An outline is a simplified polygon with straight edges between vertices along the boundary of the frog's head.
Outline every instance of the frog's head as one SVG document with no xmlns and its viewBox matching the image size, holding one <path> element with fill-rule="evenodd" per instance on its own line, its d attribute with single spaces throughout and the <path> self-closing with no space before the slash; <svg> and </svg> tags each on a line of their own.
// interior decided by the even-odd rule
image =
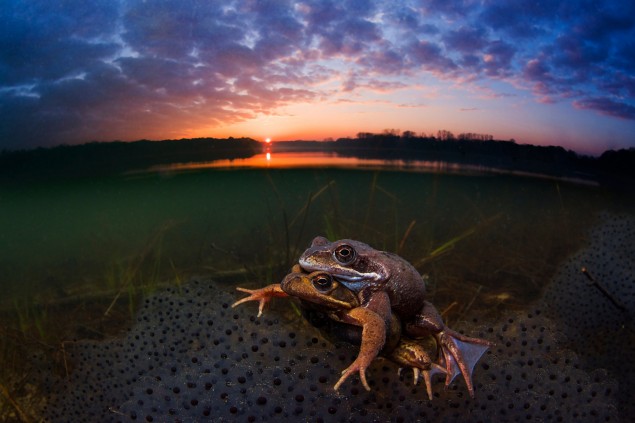
<svg viewBox="0 0 635 423">
<path fill-rule="evenodd" d="M 358 306 L 359 303 L 354 293 L 338 282 L 329 274 L 321 271 L 320 271 L 308 274 L 299 272 L 288 274 L 280 284 L 281 289 L 289 295 L 330 310 L 335 310 L 350 309 Z"/>
<path fill-rule="evenodd" d="M 374 249 L 365 243 L 348 239 L 330 242 L 325 237 L 316 237 L 309 248 L 300 256 L 299 263 L 302 268 L 307 271 L 322 271 L 328 273 L 351 289 L 358 291 L 370 284 L 384 281 L 388 279 L 390 274 L 383 252 Z"/>
</svg>

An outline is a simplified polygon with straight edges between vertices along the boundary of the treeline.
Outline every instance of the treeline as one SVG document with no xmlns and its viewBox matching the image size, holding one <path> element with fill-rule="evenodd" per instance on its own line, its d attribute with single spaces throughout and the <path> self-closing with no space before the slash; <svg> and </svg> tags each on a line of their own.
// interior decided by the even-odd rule
<svg viewBox="0 0 635 423">
<path fill-rule="evenodd" d="M 441 130 L 437 131 L 436 135 L 423 133 L 418 134 L 413 131 L 405 131 L 402 133 L 396 129 L 386 129 L 384 132 L 379 134 L 367 132 L 359 132 L 357 135 L 357 139 L 364 140 L 375 139 L 379 138 L 397 140 L 395 139 L 422 140 L 433 141 L 437 140 L 448 141 L 458 140 L 475 141 L 493 141 L 494 139 L 493 135 L 468 132 L 469 133 L 461 133 L 455 136 L 453 132 L 446 130 Z"/>
<path fill-rule="evenodd" d="M 49 148 L 39 148 L 31 150 L 5 151 L 0 154 L 0 177 L 6 180 L 15 178 L 22 180 L 26 178 L 97 176 L 144 169 L 154 165 L 185 162 L 198 162 L 225 159 L 247 158 L 261 152 L 261 143 L 249 138 L 216 139 L 212 138 L 153 141 L 143 140 L 131 142 L 116 141 L 112 142 L 94 142 L 71 146 L 65 145 Z"/>
<path fill-rule="evenodd" d="M 415 133 L 411 131 L 402 132 L 392 129 L 387 129 L 381 133 L 359 132 L 355 138 L 340 138 L 336 140 L 276 143 L 273 148 L 277 151 L 333 151 L 343 156 L 363 158 L 412 161 L 417 160 L 434 160 L 497 168 L 513 171 L 521 171 L 592 180 L 613 185 L 635 186 L 635 149 L 614 151 L 610 150 L 604 153 L 598 158 L 581 155 L 558 146 L 538 146 L 526 144 L 518 144 L 514 139 L 506 140 L 495 140 L 491 134 L 461 133 L 455 136 L 451 131 L 441 130 L 435 134 Z"/>
<path fill-rule="evenodd" d="M 336 140 L 275 142 L 269 146 L 273 152 L 296 151 L 327 151 L 350 157 L 408 161 L 417 160 L 440 161 L 546 174 L 562 177 L 586 178 L 614 185 L 624 185 L 631 188 L 635 187 L 635 149 L 607 151 L 598 158 L 582 156 L 561 147 L 518 144 L 513 140 L 496 140 L 489 134 L 463 133 L 456 136 L 449 131 L 442 130 L 434 134 L 419 134 L 409 131 L 386 130 L 381 133 L 360 132 L 353 138 L 341 138 Z M 0 153 L 0 179 L 21 181 L 34 178 L 84 177 L 108 175 L 134 170 L 143 170 L 155 165 L 246 158 L 263 152 L 263 144 L 249 138 L 230 138 L 226 139 L 199 138 L 193 139 L 154 141 L 143 140 L 132 142 L 96 142 L 79 145 L 6 152 Z"/>
<path fill-rule="evenodd" d="M 579 156 L 574 152 L 561 147 L 525 145 L 518 144 L 513 140 L 494 140 L 492 136 L 483 134 L 461 134 L 455 137 L 448 131 L 439 131 L 436 136 L 428 135 L 419 136 L 407 133 L 399 135 L 392 131 L 386 131 L 380 134 L 359 133 L 356 138 L 340 138 L 334 142 L 334 147 L 341 154 L 370 158 L 413 160 L 439 160 L 503 168 L 513 170 L 532 170 L 538 172 L 546 172 L 561 175 L 565 173 L 575 172 L 580 166 Z"/>
</svg>

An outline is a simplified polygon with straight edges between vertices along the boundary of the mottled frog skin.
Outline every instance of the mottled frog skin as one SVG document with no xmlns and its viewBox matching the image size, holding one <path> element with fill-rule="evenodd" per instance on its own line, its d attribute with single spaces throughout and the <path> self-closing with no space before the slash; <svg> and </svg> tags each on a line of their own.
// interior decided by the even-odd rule
<svg viewBox="0 0 635 423">
<path fill-rule="evenodd" d="M 309 248 L 300 256 L 299 263 L 303 270 L 310 272 L 322 271 L 327 273 L 357 294 L 359 306 L 377 314 L 380 320 L 389 321 L 392 313 L 397 314 L 400 320 L 405 323 L 405 334 L 415 337 L 434 336 L 441 352 L 439 361 L 446 371 L 446 387 L 457 374 L 461 373 L 467 385 L 469 393 L 473 398 L 474 392 L 472 380 L 473 367 L 491 344 L 485 340 L 464 336 L 447 327 L 434 306 L 426 300 L 425 281 L 412 265 L 398 255 L 377 250 L 364 243 L 354 240 L 347 239 L 331 242 L 323 237 L 316 237 Z M 361 378 L 363 371 L 360 365 L 359 369 Z"/>
</svg>

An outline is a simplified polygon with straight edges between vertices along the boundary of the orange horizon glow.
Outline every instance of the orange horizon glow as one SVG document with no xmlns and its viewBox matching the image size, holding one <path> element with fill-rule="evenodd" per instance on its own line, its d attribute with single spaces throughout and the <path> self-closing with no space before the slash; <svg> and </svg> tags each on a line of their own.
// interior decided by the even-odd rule
<svg viewBox="0 0 635 423">
<path fill-rule="evenodd" d="M 529 114 L 519 121 L 517 117 L 519 105 L 502 103 L 498 105 L 473 109 L 459 109 L 454 101 L 462 94 L 455 89 L 449 88 L 443 105 L 435 106 L 426 104 L 435 94 L 419 93 L 419 99 L 410 103 L 398 103 L 387 98 L 383 101 L 346 101 L 342 99 L 323 103 L 300 103 L 284 107 L 276 113 L 257 116 L 251 119 L 205 130 L 196 131 L 199 137 L 211 136 L 216 138 L 247 137 L 266 142 L 266 138 L 278 141 L 292 141 L 296 140 L 319 141 L 342 138 L 355 138 L 359 132 L 381 133 L 386 130 L 411 131 L 418 135 L 435 136 L 439 130 L 447 130 L 456 135 L 467 133 L 490 134 L 497 140 L 513 140 L 520 144 L 530 144 L 544 146 L 557 145 L 584 154 L 598 154 L 604 151 L 605 145 L 600 148 L 596 141 L 579 139 L 573 127 L 569 132 L 557 127 L 543 125 L 535 114 Z M 381 96 L 390 97 L 390 94 L 382 94 Z M 264 138 L 262 132 L 269 134 Z M 524 104 L 524 108 L 532 107 Z"/>
</svg>

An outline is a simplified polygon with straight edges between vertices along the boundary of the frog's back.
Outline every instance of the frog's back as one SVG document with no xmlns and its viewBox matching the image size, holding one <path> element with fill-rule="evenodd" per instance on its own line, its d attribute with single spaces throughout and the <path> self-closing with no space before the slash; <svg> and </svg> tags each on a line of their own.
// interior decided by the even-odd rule
<svg viewBox="0 0 635 423">
<path fill-rule="evenodd" d="M 393 311 L 403 318 L 411 317 L 417 314 L 423 306 L 426 296 L 426 291 L 425 282 L 423 278 L 415 268 L 408 262 L 394 253 L 384 252 L 385 256 L 392 261 L 390 278 L 385 289 L 390 298 Z"/>
</svg>

